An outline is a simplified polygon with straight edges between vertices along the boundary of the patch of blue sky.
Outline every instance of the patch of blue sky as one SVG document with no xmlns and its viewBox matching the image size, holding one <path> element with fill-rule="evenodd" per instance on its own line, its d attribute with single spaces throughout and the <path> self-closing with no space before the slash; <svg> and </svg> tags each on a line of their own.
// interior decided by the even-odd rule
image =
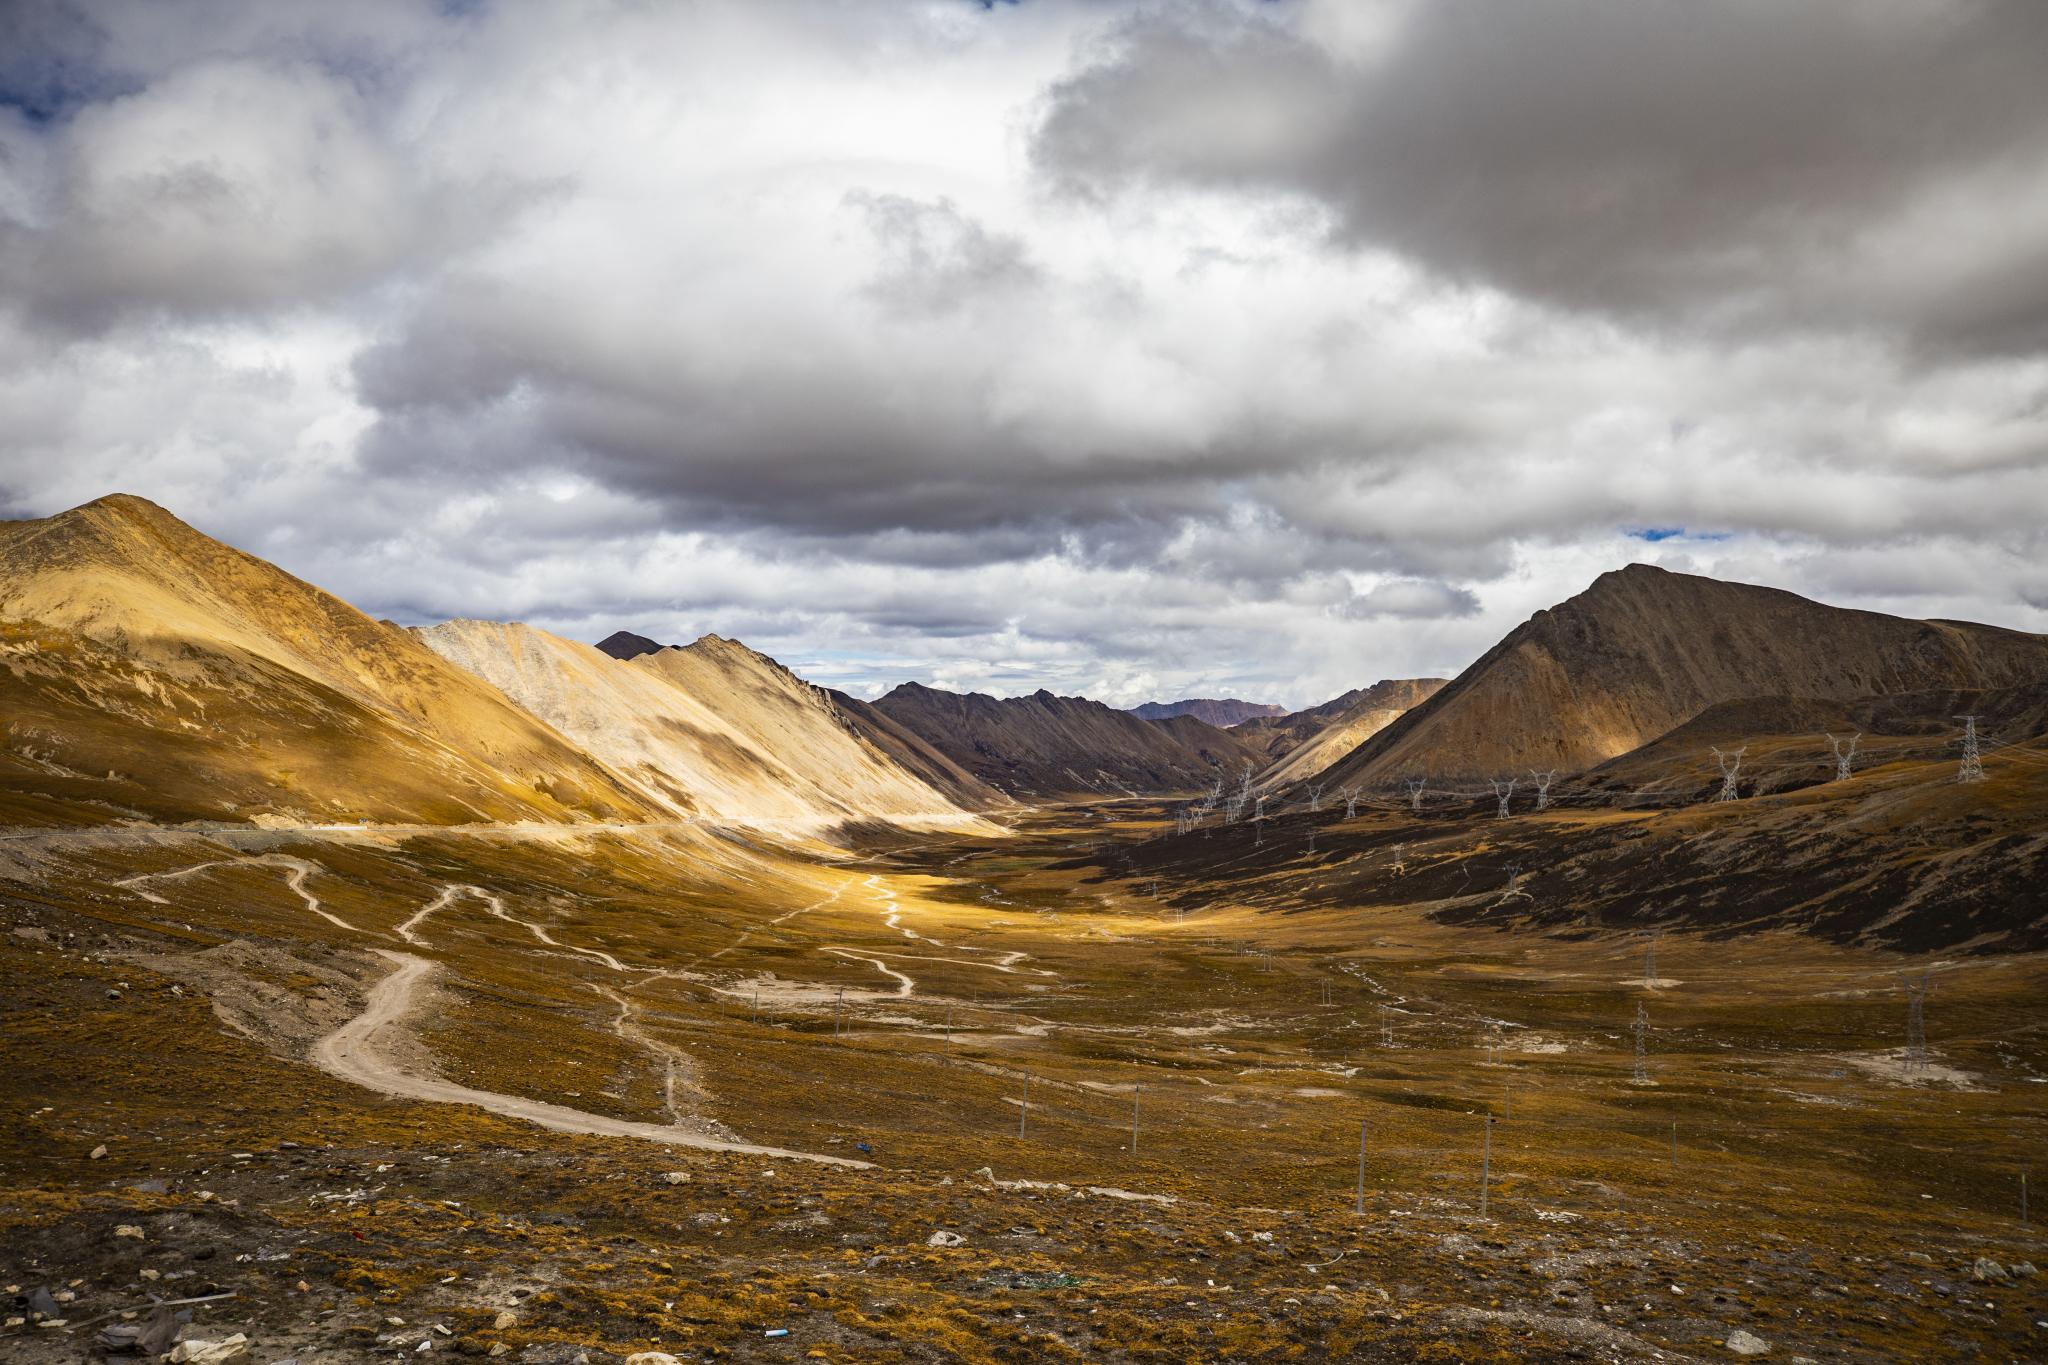
<svg viewBox="0 0 2048 1365">
<path fill-rule="evenodd" d="M 1732 538 L 1732 532 L 1709 532 L 1693 531 L 1681 526 L 1677 527 L 1622 527 L 1623 532 L 1630 537 L 1652 543 L 1675 539 L 1698 541 L 1723 541 Z"/>
</svg>

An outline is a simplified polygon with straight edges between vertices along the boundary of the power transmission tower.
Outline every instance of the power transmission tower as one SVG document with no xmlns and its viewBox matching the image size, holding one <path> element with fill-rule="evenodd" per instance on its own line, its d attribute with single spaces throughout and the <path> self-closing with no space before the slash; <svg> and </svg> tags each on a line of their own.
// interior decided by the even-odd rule
<svg viewBox="0 0 2048 1365">
<path fill-rule="evenodd" d="M 1646 989 L 1655 989 L 1659 978 L 1656 963 L 1656 948 L 1657 942 L 1662 930 L 1654 928 L 1645 932 L 1646 944 L 1646 956 L 1644 974 L 1644 984 Z"/>
<path fill-rule="evenodd" d="M 1956 782 L 1976 782 L 1985 780 L 1979 749 L 1979 737 L 1975 729 L 1976 715 L 1954 717 L 1965 722 L 1965 732 L 1963 736 L 1963 754 Z"/>
<path fill-rule="evenodd" d="M 1411 811 L 1419 811 L 1426 784 L 1426 779 L 1419 778 L 1406 781 L 1405 786 L 1411 802 Z"/>
<path fill-rule="evenodd" d="M 1632 1027 L 1635 1037 L 1635 1068 L 1634 1079 L 1636 1083 L 1645 1083 L 1649 1082 L 1646 1047 L 1646 1038 L 1649 1027 L 1645 1006 L 1639 1002 L 1637 1013 Z"/>
<path fill-rule="evenodd" d="M 1315 850 L 1315 844 L 1316 830 L 1312 827 L 1309 832 L 1307 853 L 1312 857 Z"/>
<path fill-rule="evenodd" d="M 1746 746 L 1726 755 L 1717 748 L 1710 748 L 1717 759 L 1723 776 L 1723 784 L 1716 802 L 1728 802 L 1738 800 L 1737 775 L 1739 771 L 1742 757 L 1746 752 Z"/>
<path fill-rule="evenodd" d="M 1339 788 L 1338 794 L 1345 804 L 1346 808 L 1346 819 L 1355 818 L 1355 811 L 1362 789 L 1359 785 Z"/>
<path fill-rule="evenodd" d="M 1548 790 L 1557 775 L 1556 769 L 1545 773 L 1539 773 L 1534 770 L 1530 770 L 1532 778 L 1536 781 L 1538 787 L 1536 809 L 1541 810 L 1547 808 L 1548 802 Z"/>
<path fill-rule="evenodd" d="M 1521 867 L 1520 863 L 1512 863 L 1505 866 L 1510 875 L 1510 881 L 1506 892 L 1503 896 L 1501 903 L 1517 898 L 1533 901 L 1533 897 L 1526 892 L 1519 889 L 1519 882 Z"/>
<path fill-rule="evenodd" d="M 1836 781 L 1848 780 L 1851 775 L 1852 763 L 1860 736 L 1860 732 L 1844 741 L 1838 740 L 1831 734 L 1827 735 L 1836 764 Z M 1841 747 L 1845 742 L 1848 747 L 1846 751 Z"/>
<path fill-rule="evenodd" d="M 1497 779 L 1488 779 L 1494 795 L 1499 799 L 1498 818 L 1508 818 L 1510 814 L 1509 800 L 1519 779 L 1509 779 L 1504 788 Z"/>
<path fill-rule="evenodd" d="M 1908 996 L 1908 1016 L 1906 1058 L 1907 1071 L 1916 1072 L 1926 1064 L 1927 1058 L 1923 1008 L 1925 996 L 1931 982 L 1931 968 L 1925 971 L 1920 979 L 1903 978 Z"/>
<path fill-rule="evenodd" d="M 1310 796 L 1310 809 L 1312 813 L 1320 810 L 1319 804 L 1320 796 L 1325 787 L 1320 784 L 1306 786 Z"/>
<path fill-rule="evenodd" d="M 1403 859 L 1403 845 L 1395 843 L 1392 847 L 1393 861 L 1391 871 L 1405 875 L 1405 863 Z"/>
<path fill-rule="evenodd" d="M 1379 1008 L 1381 1027 L 1381 1046 L 1385 1048 L 1391 1048 L 1395 1047 L 1391 1018 L 1391 1008 L 1382 1004 Z"/>
</svg>

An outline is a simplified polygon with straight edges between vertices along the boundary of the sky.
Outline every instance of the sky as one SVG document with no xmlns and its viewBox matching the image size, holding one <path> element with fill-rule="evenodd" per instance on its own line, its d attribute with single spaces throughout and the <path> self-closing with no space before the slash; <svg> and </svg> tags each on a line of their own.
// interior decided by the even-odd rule
<svg viewBox="0 0 2048 1365">
<path fill-rule="evenodd" d="M 1044 688 L 1121 705 L 1206 695 L 1306 706 L 1384 677 L 1453 676 L 1515 625 L 1630 561 L 1784 588 L 1837 605 L 2048 632 L 2048 5 L 1970 0 L 1172 0 L 716 0 L 409 3 L 405 0 L 11 0 L 0 8 L 0 518 L 44 517 L 113 491 L 138 494 L 382 618 L 520 620 L 571 638 L 736 636 L 816 681 L 870 697 L 904 681 L 1008 696 Z"/>
</svg>

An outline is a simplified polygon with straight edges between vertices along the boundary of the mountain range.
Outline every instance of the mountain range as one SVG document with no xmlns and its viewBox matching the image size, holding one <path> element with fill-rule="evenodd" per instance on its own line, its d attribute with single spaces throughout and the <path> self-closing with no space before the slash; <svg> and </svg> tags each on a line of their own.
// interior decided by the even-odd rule
<svg viewBox="0 0 2048 1365">
<path fill-rule="evenodd" d="M 1137 795 L 1185 797 L 1250 780 L 1272 811 L 1348 788 L 1386 791 L 1413 779 L 1457 785 L 1542 772 L 1580 775 L 1587 790 L 1703 782 L 1703 736 L 1795 735 L 1819 726 L 1895 723 L 1907 697 L 1923 727 L 1943 705 L 1985 705 L 2029 717 L 2030 689 L 2048 679 L 2048 637 L 1957 621 L 1918 621 L 1825 606 L 1786 592 L 1630 565 L 1518 627 L 1454 679 L 1386 679 L 1290 715 L 1256 703 L 1197 699 L 1124 711 L 1081 697 L 961 695 L 908 682 L 870 703 L 808 683 L 769 657 L 715 634 L 678 647 L 622 631 L 589 646 L 523 624 L 468 620 L 411 629 L 380 621 L 259 559 L 210 539 L 147 500 L 118 494 L 49 518 L 0 524 L 0 692 L 8 733 L 0 758 L 0 821 L 20 824 L 213 821 L 259 825 L 714 820 L 828 827 L 863 821 L 970 822 L 1016 803 Z"/>
<path fill-rule="evenodd" d="M 1013 796 L 1042 800 L 1107 795 L 1196 791 L 1265 766 L 1265 756 L 1256 748 L 1188 714 L 1154 722 L 1086 698 L 1058 697 L 1044 689 L 1028 696 L 999 699 L 982 694 L 957 694 L 906 682 L 873 703 L 874 709 L 916 734 L 981 781 Z"/>
<path fill-rule="evenodd" d="M 1186 699 L 1170 703 L 1149 702 L 1128 710 L 1130 714 L 1146 720 L 1165 720 L 1189 714 L 1217 728 L 1230 728 L 1255 718 L 1287 715 L 1286 709 L 1277 705 L 1249 702 L 1237 699 Z"/>
</svg>

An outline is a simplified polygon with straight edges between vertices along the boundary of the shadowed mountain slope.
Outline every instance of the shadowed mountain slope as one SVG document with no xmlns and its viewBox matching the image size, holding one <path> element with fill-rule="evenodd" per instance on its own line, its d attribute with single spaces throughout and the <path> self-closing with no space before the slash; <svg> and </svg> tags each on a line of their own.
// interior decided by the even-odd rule
<svg viewBox="0 0 2048 1365">
<path fill-rule="evenodd" d="M 826 692 L 848 731 L 886 755 L 900 766 L 966 810 L 986 810 L 1017 805 L 1014 800 L 950 759 L 918 735 L 870 704 L 833 689 Z"/>
<path fill-rule="evenodd" d="M 1913 620 L 1825 606 L 1783 591 L 1635 566 L 1601 575 L 1587 591 L 1529 619 L 1454 680 L 1325 771 L 1320 781 L 1382 787 L 1411 776 L 1471 778 L 1553 769 L 1578 772 L 1639 747 L 1719 702 L 1771 694 L 1846 699 L 1883 693 L 2002 688 L 2048 677 L 2048 637 L 1963 622 Z"/>
<path fill-rule="evenodd" d="M 423 644 L 452 663 L 488 681 L 612 768 L 652 802 L 674 813 L 741 819 L 836 821 L 867 816 L 954 818 L 964 814 L 958 806 L 849 731 L 826 695 L 745 646 L 710 635 L 689 648 L 666 648 L 625 663 L 586 645 L 522 625 L 475 621 L 456 621 L 413 631 Z"/>
<path fill-rule="evenodd" d="M 440 659 L 409 636 L 255 557 L 212 540 L 147 500 L 118 494 L 43 520 L 0 523 L 0 643 L 8 666 L 0 679 L 8 736 L 0 761 L 0 821 L 68 824 L 81 819 L 226 820 L 291 824 L 354 821 L 449 823 L 643 816 L 647 808 L 600 766 L 488 684 Z"/>
<path fill-rule="evenodd" d="M 954 694 L 906 682 L 872 704 L 875 709 L 912 732 L 976 778 L 1016 797 L 1042 798 L 1108 794 L 1186 792 L 1209 787 L 1220 777 L 1234 778 L 1248 765 L 1263 766 L 1263 754 L 1232 735 L 1188 716 L 1150 722 L 1092 700 L 1057 696 L 1043 690 L 1026 697 L 999 699 L 983 694 Z"/>
<path fill-rule="evenodd" d="M 1603 798 L 1622 804 L 1688 804 L 1713 800 L 1724 786 L 1722 769 L 1713 749 L 1739 761 L 1735 774 L 1738 799 L 1797 791 L 1838 780 L 1838 755 L 1847 753 L 1852 777 L 1909 763 L 1943 765 L 1943 772 L 1953 778 L 1964 753 L 1957 716 L 1974 716 L 1982 762 L 1988 772 L 2002 765 L 2041 766 L 2044 758 L 2024 746 L 2048 733 L 2048 680 L 1991 690 L 1911 692 L 1847 699 L 1800 697 L 1750 697 L 1716 704 L 1661 737 L 1588 771 L 1574 788 L 1596 803 Z"/>
<path fill-rule="evenodd" d="M 1188 714 L 1216 728 L 1231 728 L 1254 718 L 1283 716 L 1286 712 L 1283 707 L 1234 699 L 1187 699 L 1171 703 L 1150 702 L 1129 709 L 1128 713 L 1144 720 L 1163 720 Z"/>
</svg>

